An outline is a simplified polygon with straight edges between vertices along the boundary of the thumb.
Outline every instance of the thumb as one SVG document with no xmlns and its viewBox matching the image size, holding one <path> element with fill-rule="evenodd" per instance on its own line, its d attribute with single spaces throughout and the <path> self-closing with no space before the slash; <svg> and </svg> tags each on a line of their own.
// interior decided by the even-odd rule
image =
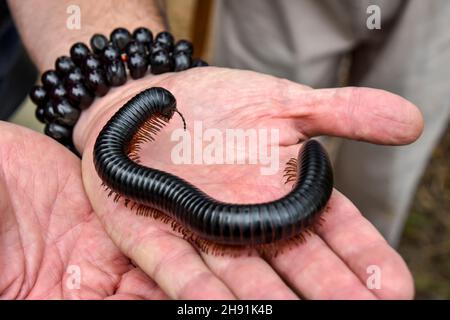
<svg viewBox="0 0 450 320">
<path fill-rule="evenodd" d="M 286 89 L 284 106 L 281 110 L 279 116 L 283 118 L 291 118 L 293 123 L 292 129 L 296 131 L 297 137 L 301 139 L 321 135 L 336 136 L 356 140 L 360 140 L 378 144 L 395 145 L 400 145 L 412 143 L 421 135 L 423 128 L 423 118 L 421 113 L 415 105 L 400 96 L 383 90 L 367 88 L 352 87 L 311 90 L 305 90 L 300 86 L 291 83 Z"/>
</svg>

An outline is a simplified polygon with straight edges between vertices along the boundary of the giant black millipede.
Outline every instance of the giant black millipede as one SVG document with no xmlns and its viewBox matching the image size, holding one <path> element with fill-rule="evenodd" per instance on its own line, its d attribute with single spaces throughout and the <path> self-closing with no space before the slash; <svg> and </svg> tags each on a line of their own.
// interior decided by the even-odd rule
<svg viewBox="0 0 450 320">
<path fill-rule="evenodd" d="M 155 87 L 144 90 L 135 96 L 116 112 L 98 135 L 94 148 L 94 159 L 95 167 L 106 188 L 116 195 L 115 200 L 123 196 L 127 205 L 131 201 L 138 206 L 137 213 L 170 220 L 174 228 L 182 231 L 185 237 L 192 239 L 202 250 L 208 247 L 205 243 L 229 246 L 248 246 L 255 247 L 301 237 L 302 232 L 311 227 L 325 207 L 331 195 L 333 187 L 333 176 L 332 169 L 327 153 L 318 141 L 310 139 L 304 142 L 300 149 L 297 159 L 291 159 L 285 171 L 289 181 L 294 181 L 294 186 L 288 194 L 275 201 L 255 204 L 232 204 L 215 200 L 188 182 L 172 174 L 141 165 L 139 159 L 140 144 L 154 139 L 153 135 L 169 121 L 177 110 L 175 97 L 164 88 Z"/>
</svg>

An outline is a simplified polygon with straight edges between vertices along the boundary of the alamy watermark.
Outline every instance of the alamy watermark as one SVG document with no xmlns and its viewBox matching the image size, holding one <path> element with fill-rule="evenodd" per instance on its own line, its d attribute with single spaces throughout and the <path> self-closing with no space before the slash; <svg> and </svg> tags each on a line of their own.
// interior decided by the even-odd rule
<svg viewBox="0 0 450 320">
<path fill-rule="evenodd" d="M 377 290 L 381 289 L 381 269 L 379 266 L 375 265 L 369 265 L 366 269 L 367 274 L 369 274 L 368 279 L 367 277 L 366 284 L 367 288 L 372 290 L 377 289 Z"/>
<path fill-rule="evenodd" d="M 66 273 L 69 274 L 66 279 L 66 287 L 70 290 L 76 290 L 80 289 L 81 283 L 81 270 L 80 266 L 76 265 L 69 265 L 67 268 Z"/>
<path fill-rule="evenodd" d="M 66 14 L 67 12 L 68 16 L 66 20 L 66 25 L 67 29 L 72 30 L 77 30 L 81 29 L 81 10 L 80 6 L 76 5 L 69 5 L 66 9 Z"/>
<path fill-rule="evenodd" d="M 366 21 L 366 25 L 369 30 L 381 29 L 381 10 L 379 6 L 377 5 L 371 5 L 367 7 L 366 12 L 369 15 Z"/>
<path fill-rule="evenodd" d="M 225 164 L 244 165 L 242 164 L 260 165 L 260 173 L 263 175 L 273 175 L 277 173 L 279 169 L 279 130 L 262 128 L 256 129 L 227 129 L 223 130 L 212 128 L 203 129 L 203 125 L 201 121 L 194 121 L 193 126 L 193 132 L 187 131 L 180 128 L 173 131 L 171 135 L 171 141 L 177 142 L 171 153 L 171 159 L 174 164 L 204 164 L 208 165 Z"/>
</svg>

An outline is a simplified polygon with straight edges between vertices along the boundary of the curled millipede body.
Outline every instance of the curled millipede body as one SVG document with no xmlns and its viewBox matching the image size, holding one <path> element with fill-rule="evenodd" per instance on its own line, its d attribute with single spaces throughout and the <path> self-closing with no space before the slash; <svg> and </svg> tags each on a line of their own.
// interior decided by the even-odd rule
<svg viewBox="0 0 450 320">
<path fill-rule="evenodd" d="M 328 155 L 320 143 L 314 140 L 306 140 L 300 149 L 297 159 L 291 159 L 284 173 L 288 181 L 295 181 L 292 190 L 280 199 L 270 202 L 254 204 L 234 204 L 221 202 L 212 198 L 188 182 L 174 175 L 139 164 L 139 156 L 140 144 L 154 139 L 154 135 L 169 121 L 177 110 L 175 97 L 164 88 L 151 88 L 143 91 L 131 99 L 112 117 L 99 134 L 94 147 L 94 165 L 100 177 L 111 193 L 116 193 L 115 201 L 124 196 L 126 206 L 131 202 L 137 206 L 137 213 L 157 217 L 165 216 L 166 221 L 172 221 L 172 227 L 183 230 L 183 234 L 196 237 L 198 246 L 202 248 L 202 241 L 229 246 L 255 246 L 269 244 L 298 237 L 305 229 L 309 228 L 324 209 L 331 195 L 333 187 L 333 174 Z"/>
</svg>

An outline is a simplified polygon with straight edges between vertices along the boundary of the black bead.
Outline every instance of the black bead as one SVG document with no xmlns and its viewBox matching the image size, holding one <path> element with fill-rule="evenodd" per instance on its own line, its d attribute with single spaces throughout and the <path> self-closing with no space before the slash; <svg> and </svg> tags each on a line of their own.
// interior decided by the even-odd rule
<svg viewBox="0 0 450 320">
<path fill-rule="evenodd" d="M 158 42 L 154 42 L 148 49 L 150 55 L 159 51 L 165 51 L 169 53 L 170 55 L 170 53 L 167 47 L 164 45 Z"/>
<path fill-rule="evenodd" d="M 97 57 L 93 55 L 88 55 L 83 63 L 83 71 L 87 73 L 92 70 L 94 70 L 99 68 L 102 66 L 101 62 Z"/>
<path fill-rule="evenodd" d="M 192 67 L 203 67 L 208 66 L 208 63 L 205 61 L 201 59 L 197 58 L 195 59 L 193 59 L 191 66 Z"/>
<path fill-rule="evenodd" d="M 40 106 L 36 108 L 35 113 L 36 118 L 42 123 L 45 123 L 45 111 L 44 107 L 40 107 Z"/>
<path fill-rule="evenodd" d="M 173 49 L 174 43 L 174 38 L 172 34 L 166 31 L 164 31 L 159 33 L 158 33 L 155 38 L 155 42 L 157 42 L 163 45 L 170 51 L 174 50 Z"/>
<path fill-rule="evenodd" d="M 49 70 L 45 72 L 44 72 L 41 77 L 41 81 L 45 89 L 49 90 L 55 87 L 61 83 L 61 81 L 55 70 Z"/>
<path fill-rule="evenodd" d="M 145 74 L 147 70 L 148 66 L 147 60 L 145 55 L 138 52 L 135 52 L 128 56 L 127 64 L 130 71 L 130 76 L 134 79 L 142 78 Z"/>
<path fill-rule="evenodd" d="M 191 42 L 187 40 L 179 40 L 175 45 L 174 47 L 173 54 L 176 54 L 180 52 L 184 52 L 192 56 L 193 52 L 193 46 Z"/>
<path fill-rule="evenodd" d="M 62 100 L 54 106 L 55 116 L 55 122 L 63 125 L 71 127 L 75 125 L 79 118 L 81 111 L 77 108 L 71 105 L 66 99 Z"/>
<path fill-rule="evenodd" d="M 78 42 L 73 45 L 72 46 L 70 50 L 70 55 L 73 61 L 76 65 L 80 66 L 84 60 L 89 54 L 90 50 L 84 43 Z"/>
<path fill-rule="evenodd" d="M 138 42 L 143 44 L 147 46 L 150 45 L 153 41 L 153 36 L 152 32 L 148 29 L 144 27 L 139 27 L 133 31 L 133 38 Z"/>
<path fill-rule="evenodd" d="M 151 72 L 154 74 L 161 74 L 163 73 L 172 71 L 173 67 L 173 62 L 169 54 L 166 50 L 161 50 L 154 52 L 150 57 Z"/>
<path fill-rule="evenodd" d="M 54 121 L 56 117 L 54 106 L 54 103 L 52 102 L 47 102 L 47 104 L 43 107 L 44 111 L 44 119 L 45 123 L 49 123 Z"/>
<path fill-rule="evenodd" d="M 90 41 L 90 45 L 92 50 L 95 54 L 99 54 L 103 52 L 103 51 L 106 47 L 107 46 L 109 41 L 108 40 L 104 35 L 100 34 L 95 34 L 91 37 Z"/>
<path fill-rule="evenodd" d="M 114 86 L 118 86 L 122 85 L 126 82 L 127 78 L 126 70 L 125 67 L 124 63 L 120 60 L 114 60 L 107 65 L 105 75 L 106 73 L 106 78 L 109 85 Z"/>
<path fill-rule="evenodd" d="M 83 74 L 80 68 L 77 67 L 70 72 L 69 73 L 64 80 L 65 85 L 68 86 L 72 85 L 76 83 L 82 82 L 84 78 Z"/>
<path fill-rule="evenodd" d="M 116 28 L 111 32 L 110 36 L 110 40 L 118 47 L 121 52 L 125 49 L 126 45 L 130 42 L 132 38 L 130 33 L 127 29 L 123 28 Z"/>
<path fill-rule="evenodd" d="M 108 84 L 103 70 L 99 69 L 94 69 L 96 70 L 92 70 L 87 74 L 85 83 L 89 90 L 95 94 L 97 96 L 101 97 L 105 95 L 106 95 L 110 88 Z"/>
<path fill-rule="evenodd" d="M 69 72 L 75 68 L 76 66 L 72 59 L 70 57 L 66 56 L 61 56 L 56 59 L 55 64 L 55 69 L 58 74 L 62 77 L 66 76 Z"/>
<path fill-rule="evenodd" d="M 29 96 L 33 103 L 37 105 L 38 106 L 44 106 L 48 99 L 47 91 L 41 86 L 36 85 L 32 87 L 32 88 L 30 91 Z"/>
<path fill-rule="evenodd" d="M 182 51 L 175 54 L 173 55 L 174 65 L 174 71 L 176 72 L 185 70 L 189 68 L 190 68 L 192 61 L 191 55 L 186 52 Z"/>
<path fill-rule="evenodd" d="M 74 106 L 78 106 L 81 110 L 88 108 L 92 103 L 94 99 L 94 97 L 85 86 L 83 83 L 76 83 L 69 87 L 68 91 L 68 95 L 67 95 L 69 100 Z"/>
<path fill-rule="evenodd" d="M 146 49 L 144 45 L 144 44 L 141 43 L 136 41 L 131 41 L 127 46 L 125 49 L 125 53 L 129 56 L 136 52 L 141 54 L 144 55 L 146 54 Z"/>
<path fill-rule="evenodd" d="M 47 124 L 44 130 L 45 134 L 60 142 L 67 143 L 71 141 L 72 133 L 72 132 L 71 128 L 65 126 L 57 123 L 52 122 Z"/>
<path fill-rule="evenodd" d="M 61 100 L 65 98 L 67 94 L 67 90 L 65 88 L 63 84 L 59 84 L 50 91 L 50 96 L 51 100 L 56 102 Z"/>
<path fill-rule="evenodd" d="M 108 44 L 104 50 L 102 55 L 102 59 L 103 59 L 105 63 L 109 63 L 116 60 L 120 59 L 120 57 L 121 55 L 119 50 L 118 47 L 113 44 Z"/>
</svg>

